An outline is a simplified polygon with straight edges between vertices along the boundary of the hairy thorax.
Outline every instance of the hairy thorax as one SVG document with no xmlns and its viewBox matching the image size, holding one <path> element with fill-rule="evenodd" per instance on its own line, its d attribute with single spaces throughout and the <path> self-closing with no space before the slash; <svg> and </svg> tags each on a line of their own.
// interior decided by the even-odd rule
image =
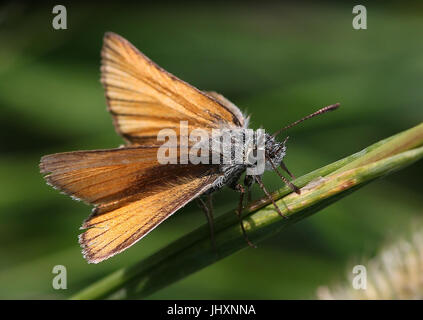
<svg viewBox="0 0 423 320">
<path fill-rule="evenodd" d="M 286 153 L 286 149 L 285 142 L 277 142 L 274 137 L 261 130 L 254 131 L 250 129 L 235 129 L 225 131 L 219 136 L 214 136 L 211 145 L 220 146 L 220 148 L 215 147 L 212 150 L 213 153 L 219 153 L 221 158 L 221 164 L 219 164 L 219 170 L 221 175 L 212 185 L 207 193 L 213 192 L 221 188 L 226 185 L 233 189 L 239 181 L 243 173 L 249 174 L 249 169 L 258 168 L 262 167 L 264 169 L 255 173 L 253 169 L 253 175 L 261 176 L 264 170 L 273 170 L 270 160 L 274 165 L 279 166 Z M 226 143 L 223 142 L 226 138 Z"/>
</svg>

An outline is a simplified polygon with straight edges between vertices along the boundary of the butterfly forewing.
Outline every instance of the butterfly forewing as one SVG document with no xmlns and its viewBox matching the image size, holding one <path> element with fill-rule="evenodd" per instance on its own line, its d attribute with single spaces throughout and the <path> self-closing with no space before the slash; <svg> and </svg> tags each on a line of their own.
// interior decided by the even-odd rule
<svg viewBox="0 0 423 320">
<path fill-rule="evenodd" d="M 242 114 L 231 109 L 221 103 L 212 96 L 204 93 L 162 69 L 140 52 L 126 40 L 113 33 L 106 33 L 102 53 L 102 75 L 101 80 L 105 89 L 108 106 L 110 111 L 113 116 L 116 129 L 128 142 L 139 144 L 147 144 L 157 143 L 157 133 L 164 128 L 170 128 L 179 133 L 180 121 L 189 121 L 189 131 L 199 128 L 209 130 L 214 128 L 242 126 L 243 120 Z"/>
<path fill-rule="evenodd" d="M 81 151 L 54 154 L 43 157 L 40 164 L 41 173 L 47 174 L 45 178 L 49 184 L 76 198 L 92 204 L 97 204 L 110 201 L 121 198 L 129 193 L 133 187 L 148 176 L 152 169 L 160 165 L 157 160 L 157 148 L 146 147 L 139 147 L 135 148 L 123 148 L 107 150 Z"/>
</svg>

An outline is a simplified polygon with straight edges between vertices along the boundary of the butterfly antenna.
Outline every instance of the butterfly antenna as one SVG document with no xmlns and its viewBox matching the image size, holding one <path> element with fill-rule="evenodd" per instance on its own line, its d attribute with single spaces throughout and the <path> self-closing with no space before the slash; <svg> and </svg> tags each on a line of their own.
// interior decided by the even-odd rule
<svg viewBox="0 0 423 320">
<path fill-rule="evenodd" d="M 275 132 L 272 136 L 275 137 L 281 133 L 281 132 L 290 128 L 306 120 L 314 117 L 321 114 L 331 111 L 336 110 L 340 105 L 339 103 L 335 103 L 337 104 L 330 105 L 320 109 L 313 113 L 305 117 L 290 124 Z"/>
</svg>

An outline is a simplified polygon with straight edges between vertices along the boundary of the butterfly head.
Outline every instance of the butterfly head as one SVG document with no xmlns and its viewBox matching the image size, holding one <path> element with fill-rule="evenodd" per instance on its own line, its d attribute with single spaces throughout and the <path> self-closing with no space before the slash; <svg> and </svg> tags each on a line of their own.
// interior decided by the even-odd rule
<svg viewBox="0 0 423 320">
<path fill-rule="evenodd" d="M 282 161 L 286 154 L 286 143 L 289 137 L 287 137 L 284 141 L 280 142 L 275 139 L 275 137 L 268 135 L 266 135 L 265 152 L 265 160 L 266 158 L 265 166 L 265 170 L 274 170 L 274 166 L 278 167 L 279 166 L 281 165 Z"/>
</svg>

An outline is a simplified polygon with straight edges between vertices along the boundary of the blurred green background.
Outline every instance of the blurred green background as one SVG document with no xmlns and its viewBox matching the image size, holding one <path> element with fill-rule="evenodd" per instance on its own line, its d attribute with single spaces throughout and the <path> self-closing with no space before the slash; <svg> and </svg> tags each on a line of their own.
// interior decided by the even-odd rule
<svg viewBox="0 0 423 320">
<path fill-rule="evenodd" d="M 337 102 L 343 104 L 340 110 L 291 129 L 286 164 L 295 175 L 299 176 L 357 151 L 374 142 L 420 123 L 423 117 L 423 6 L 421 2 L 382 2 L 367 4 L 368 30 L 352 29 L 352 2 L 313 2 L 258 5 L 253 3 L 226 4 L 219 2 L 212 4 L 184 3 L 149 6 L 130 3 L 82 4 L 62 2 L 67 8 L 68 30 L 52 29 L 52 5 L 37 6 L 9 1 L 0 7 L 0 122 L 1 132 L 0 177 L 0 298 L 63 299 L 113 271 L 138 261 L 206 221 L 194 202 L 166 221 L 143 240 L 125 252 L 98 265 L 88 265 L 82 257 L 77 239 L 81 222 L 90 213 L 90 207 L 72 200 L 46 185 L 38 170 L 39 158 L 45 154 L 75 150 L 113 148 L 123 142 L 114 132 L 99 79 L 100 52 L 104 31 L 113 31 L 125 37 L 154 61 L 177 76 L 201 89 L 219 91 L 252 116 L 252 127 L 273 131 L 321 107 Z M 421 162 L 370 185 L 262 244 L 256 250 L 246 249 L 152 295 L 153 299 L 303 299 L 314 298 L 317 286 L 334 283 L 345 274 L 346 266 L 356 257 L 372 257 L 386 241 L 404 233 L 423 213 L 422 183 L 423 167 Z M 229 189 L 215 195 L 215 210 L 218 215 L 234 207 L 239 195 Z M 55 265 L 67 266 L 68 290 L 52 289 L 52 270 Z M 270 173 L 263 178 L 269 189 L 275 189 L 282 184 L 276 174 Z M 261 190 L 254 189 L 254 198 L 262 197 Z"/>
</svg>

